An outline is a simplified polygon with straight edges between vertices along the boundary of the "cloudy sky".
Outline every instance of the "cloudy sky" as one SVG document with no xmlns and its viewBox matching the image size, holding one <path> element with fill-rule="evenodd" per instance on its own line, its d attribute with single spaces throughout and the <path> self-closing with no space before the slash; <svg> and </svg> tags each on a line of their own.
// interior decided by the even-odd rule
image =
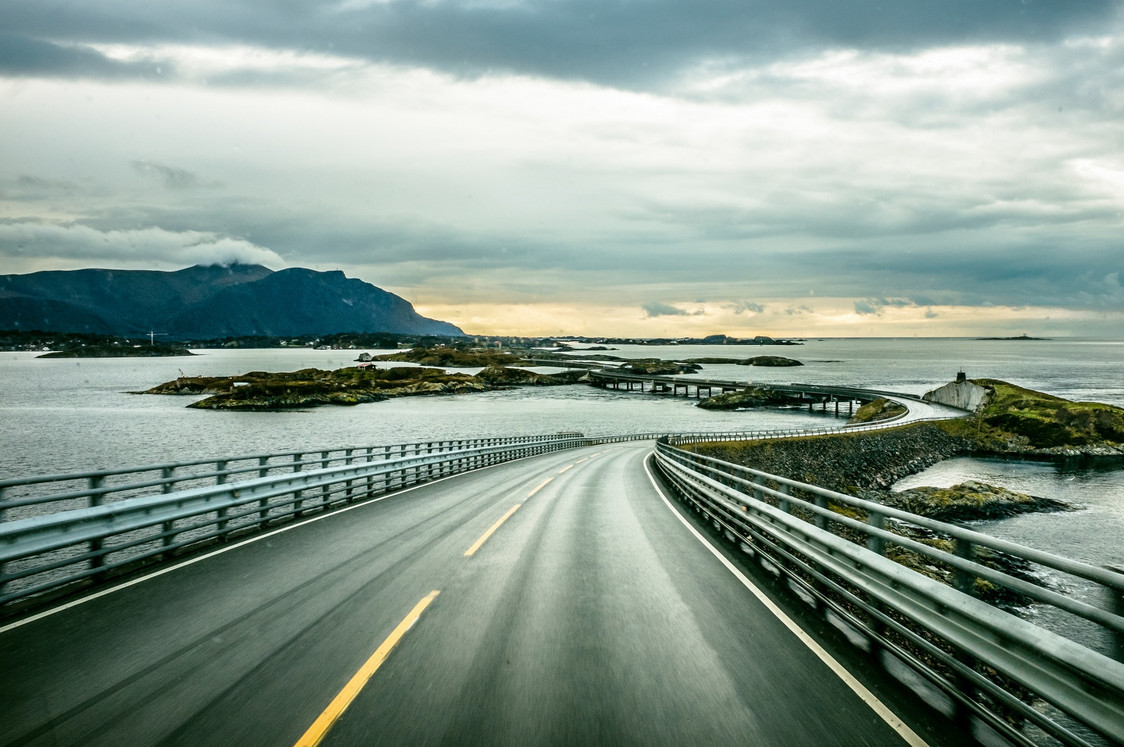
<svg viewBox="0 0 1124 747">
<path fill-rule="evenodd" d="M 3 0 L 0 17 L 0 274 L 86 267 L 172 269 L 221 260 L 340 270 L 406 297 L 421 311 L 476 333 L 626 335 L 961 335 L 1002 334 L 1124 336 L 1124 8 L 1119 0 L 789 0 L 166 0 Z"/>
</svg>

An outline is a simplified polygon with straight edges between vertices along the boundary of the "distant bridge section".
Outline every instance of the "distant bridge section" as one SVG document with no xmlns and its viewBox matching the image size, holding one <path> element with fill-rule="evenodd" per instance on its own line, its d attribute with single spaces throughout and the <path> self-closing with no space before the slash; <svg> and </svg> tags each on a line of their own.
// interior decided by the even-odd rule
<svg viewBox="0 0 1124 747">
<path fill-rule="evenodd" d="M 779 384 L 774 383 L 711 379 L 683 376 L 649 375 L 623 371 L 603 369 L 589 372 L 589 380 L 592 385 L 608 389 L 660 393 L 667 393 L 677 397 L 682 392 L 683 396 L 701 399 L 719 393 L 736 392 L 751 388 L 788 394 L 794 403 L 806 404 L 810 413 L 818 407 L 825 413 L 831 405 L 836 416 L 842 415 L 841 409 L 846 406 L 846 415 L 853 415 L 855 402 L 862 404 L 882 398 L 900 403 L 910 412 L 897 422 L 936 417 L 961 417 L 967 412 L 950 407 L 935 407 L 918 395 L 891 391 L 853 387 L 801 383 Z"/>
</svg>

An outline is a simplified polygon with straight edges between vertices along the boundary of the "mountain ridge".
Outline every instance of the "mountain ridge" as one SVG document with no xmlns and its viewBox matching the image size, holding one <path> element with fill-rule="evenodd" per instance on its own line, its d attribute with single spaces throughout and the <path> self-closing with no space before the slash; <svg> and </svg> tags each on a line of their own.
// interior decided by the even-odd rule
<svg viewBox="0 0 1124 747">
<path fill-rule="evenodd" d="M 154 330 L 173 338 L 209 338 L 258 335 L 280 336 L 358 332 L 463 336 L 463 331 L 449 323 L 420 316 L 406 299 L 336 270 L 325 272 L 296 267 L 275 271 L 263 266 L 234 263 L 230 265 L 198 265 L 174 271 L 89 269 L 44 271 L 22 275 L 0 275 L 0 328 L 139 336 Z"/>
</svg>

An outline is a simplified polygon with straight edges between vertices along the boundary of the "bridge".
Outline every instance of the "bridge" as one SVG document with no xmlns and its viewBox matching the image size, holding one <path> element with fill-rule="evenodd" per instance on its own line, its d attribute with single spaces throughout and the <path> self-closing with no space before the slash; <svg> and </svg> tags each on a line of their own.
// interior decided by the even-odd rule
<svg viewBox="0 0 1124 747">
<path fill-rule="evenodd" d="M 7 622 L 0 630 L 0 744 L 348 744 L 565 742 L 816 744 L 1110 743 L 1124 735 L 1124 576 L 774 475 L 699 456 L 681 447 L 706 436 L 558 434 L 255 455 L 0 482 L 0 605 Z M 983 603 L 972 592 L 982 581 L 1009 587 L 1104 637 L 1106 654 Z M 983 566 L 979 554 L 1010 553 L 1031 567 L 1099 590 L 1103 604 L 1078 599 Z M 952 572 L 951 587 L 893 561 L 904 549 Z M 899 531 L 908 524 L 946 541 L 926 543 Z"/>
</svg>

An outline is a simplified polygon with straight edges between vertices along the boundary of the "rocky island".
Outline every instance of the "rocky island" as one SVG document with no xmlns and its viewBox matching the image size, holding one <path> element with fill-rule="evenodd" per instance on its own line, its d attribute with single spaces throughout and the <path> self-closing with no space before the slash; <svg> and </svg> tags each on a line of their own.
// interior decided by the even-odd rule
<svg viewBox="0 0 1124 747">
<path fill-rule="evenodd" d="M 430 367 L 404 366 L 380 369 L 372 365 L 334 370 L 308 369 L 282 373 L 254 372 L 232 377 L 180 377 L 139 393 L 171 395 L 211 395 L 188 406 L 197 409 L 262 411 L 297 409 L 325 405 L 352 405 L 383 400 L 394 397 L 478 392 L 522 386 L 548 386 L 574 383 L 586 374 L 582 370 L 549 375 L 508 367 L 494 361 L 477 374 L 458 373 Z"/>
<path fill-rule="evenodd" d="M 131 357 L 164 357 L 191 356 L 195 355 L 185 345 L 176 343 L 132 344 L 96 344 L 73 346 L 39 355 L 38 358 L 108 358 Z"/>
</svg>

